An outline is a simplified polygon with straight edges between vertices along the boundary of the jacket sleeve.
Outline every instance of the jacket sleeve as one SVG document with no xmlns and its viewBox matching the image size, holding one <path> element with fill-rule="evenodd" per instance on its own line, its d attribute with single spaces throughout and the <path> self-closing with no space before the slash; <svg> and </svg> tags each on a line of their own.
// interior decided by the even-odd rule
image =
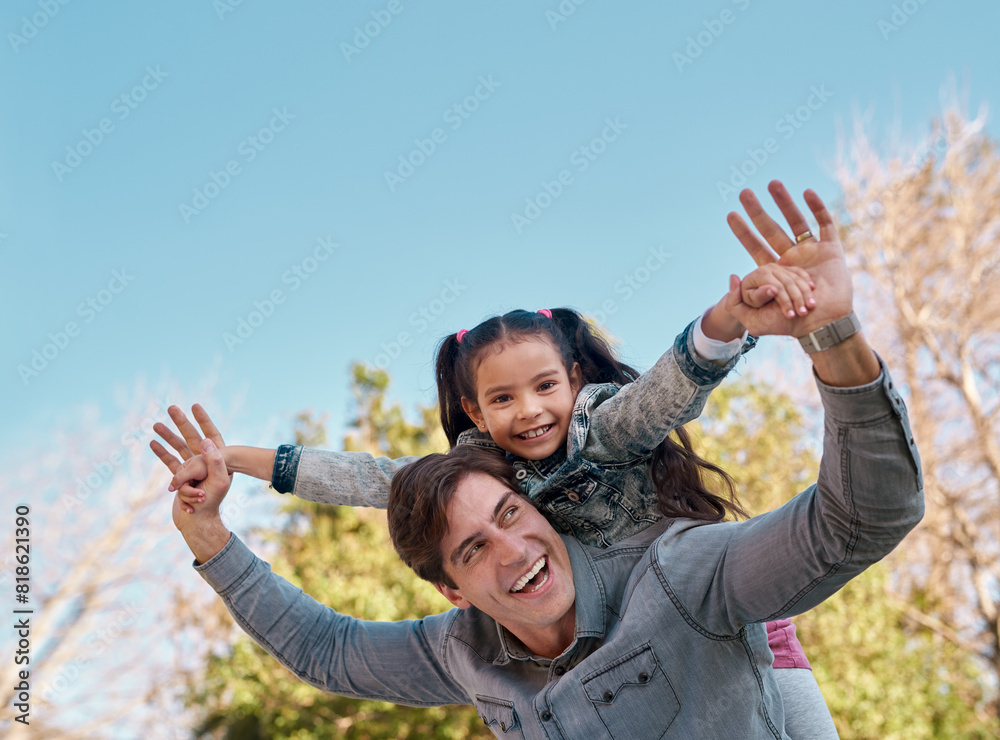
<svg viewBox="0 0 1000 740">
<path fill-rule="evenodd" d="M 291 493 L 305 500 L 332 505 L 365 506 L 385 509 L 387 505 L 391 480 L 396 471 L 419 458 L 407 457 L 393 459 L 385 457 L 376 458 L 365 452 L 336 452 L 283 444 L 277 450 L 272 476 L 272 487 L 281 493 Z"/>
<path fill-rule="evenodd" d="M 723 363 L 704 359 L 695 351 L 693 337 L 695 322 L 691 322 L 676 339 L 671 349 L 660 358 L 655 365 L 633 382 L 625 385 L 612 397 L 596 406 L 591 412 L 587 438 L 581 453 L 584 458 L 598 463 L 627 462 L 646 455 L 665 439 L 673 430 L 698 417 L 703 410 L 709 395 L 721 382 L 743 354 L 753 347 L 756 339 L 748 339 L 740 353 Z"/>
<path fill-rule="evenodd" d="M 852 388 L 834 388 L 817 381 L 825 412 L 823 454 L 817 483 L 777 509 L 746 521 L 706 525 L 688 520 L 677 520 L 655 546 L 654 568 L 668 593 L 708 632 L 731 635 L 743 625 L 802 613 L 829 597 L 871 565 L 888 555 L 919 522 L 923 514 L 923 489 L 919 456 L 912 437 L 904 403 L 884 366 L 880 378 L 868 385 Z"/>
<path fill-rule="evenodd" d="M 456 610 L 419 620 L 376 622 L 351 618 L 319 603 L 270 570 L 270 565 L 256 557 L 234 534 L 215 558 L 194 567 L 218 593 L 240 628 L 299 679 L 319 689 L 344 696 L 418 706 L 471 703 L 470 698 L 444 668 L 440 658 L 446 632 Z"/>
</svg>

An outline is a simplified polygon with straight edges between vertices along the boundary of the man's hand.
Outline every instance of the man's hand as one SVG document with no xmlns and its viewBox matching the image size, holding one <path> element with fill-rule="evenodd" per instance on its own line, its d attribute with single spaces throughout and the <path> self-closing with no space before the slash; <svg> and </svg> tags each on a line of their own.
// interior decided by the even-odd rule
<svg viewBox="0 0 1000 740">
<path fill-rule="evenodd" d="M 150 445 L 154 453 L 171 471 L 174 475 L 170 488 L 171 491 L 178 489 L 183 509 L 189 513 L 194 514 L 194 506 L 205 501 L 206 493 L 198 484 L 207 476 L 206 461 L 196 453 L 201 449 L 202 437 L 180 408 L 175 405 L 169 408 L 168 412 L 183 437 L 179 437 L 168 427 L 161 423 L 155 424 L 153 428 L 181 457 L 184 462 L 177 461 L 160 443 L 154 440 Z M 192 412 L 206 438 L 212 440 L 215 446 L 220 449 L 226 448 L 222 436 L 202 406 L 195 404 L 192 408 Z M 176 461 L 175 465 L 171 468 L 171 460 Z"/>
<path fill-rule="evenodd" d="M 208 469 L 208 476 L 202 483 L 206 498 L 204 502 L 193 515 L 186 512 L 179 496 L 175 494 L 172 509 L 173 522 L 184 538 L 195 557 L 200 563 L 205 563 L 217 554 L 229 541 L 231 534 L 222 523 L 219 508 L 232 482 L 220 452 L 209 438 L 201 442 L 200 448 Z M 181 461 L 165 452 L 171 458 L 173 467 L 179 467 Z"/>
<path fill-rule="evenodd" d="M 819 224 L 819 239 L 811 237 L 799 243 L 765 212 L 754 194 L 748 189 L 740 193 L 740 200 L 754 225 L 766 242 L 735 212 L 729 213 L 728 222 L 734 233 L 759 266 L 771 264 L 805 270 L 814 284 L 813 297 L 817 305 L 806 313 L 790 317 L 780 302 L 774 301 L 755 307 L 744 302 L 740 281 L 731 279 L 731 291 L 726 303 L 727 310 L 754 335 L 778 334 L 799 337 L 848 315 L 852 311 L 853 291 L 844 253 L 832 216 L 816 193 L 810 190 L 805 191 L 805 200 Z M 769 184 L 769 191 L 788 223 L 793 235 L 798 236 L 809 231 L 808 223 L 783 185 L 776 180 Z"/>
</svg>

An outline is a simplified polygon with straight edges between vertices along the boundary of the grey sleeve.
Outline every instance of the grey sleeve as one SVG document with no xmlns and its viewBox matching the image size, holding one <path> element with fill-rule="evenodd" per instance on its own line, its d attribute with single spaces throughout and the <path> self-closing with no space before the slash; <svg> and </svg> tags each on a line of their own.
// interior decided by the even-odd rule
<svg viewBox="0 0 1000 740">
<path fill-rule="evenodd" d="M 905 406 L 885 367 L 879 379 L 868 385 L 854 388 L 832 388 L 817 381 L 825 411 L 823 456 L 817 483 L 777 509 L 744 522 L 700 525 L 684 519 L 674 523 L 681 529 L 671 537 L 669 531 L 657 544 L 657 570 L 662 583 L 707 631 L 730 634 L 744 624 L 800 614 L 828 598 L 851 579 L 890 553 L 921 520 L 924 508 L 920 460 L 911 433 Z"/>
<path fill-rule="evenodd" d="M 240 628 L 299 679 L 319 689 L 340 695 L 418 706 L 472 703 L 467 695 L 445 669 L 440 658 L 445 634 L 455 612 L 448 612 L 423 619 L 388 623 L 366 621 L 343 615 L 319 603 L 270 570 L 270 565 L 256 557 L 234 534 L 217 556 L 194 568 L 217 591 Z"/>
<path fill-rule="evenodd" d="M 623 386 L 616 395 L 597 406 L 592 412 L 587 441 L 582 451 L 584 457 L 595 462 L 625 462 L 647 454 L 658 445 L 675 429 L 701 415 L 711 391 L 720 384 L 742 355 L 754 346 L 756 340 L 749 337 L 740 354 L 723 363 L 703 359 L 695 350 L 693 342 L 694 321 L 676 338 L 672 348 L 660 358 L 655 365 L 633 382 Z"/>
<path fill-rule="evenodd" d="M 277 450 L 272 476 L 272 487 L 281 493 L 290 493 L 305 500 L 332 505 L 365 506 L 384 509 L 387 505 L 391 478 L 398 469 L 420 458 L 406 457 L 394 459 L 383 457 L 376 458 L 369 453 L 357 452 L 336 452 L 283 444 Z"/>
</svg>

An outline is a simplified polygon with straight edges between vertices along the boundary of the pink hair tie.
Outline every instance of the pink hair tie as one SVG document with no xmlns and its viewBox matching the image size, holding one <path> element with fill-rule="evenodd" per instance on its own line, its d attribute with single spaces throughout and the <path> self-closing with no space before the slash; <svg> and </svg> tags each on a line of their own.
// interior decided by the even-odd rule
<svg viewBox="0 0 1000 740">
<path fill-rule="evenodd" d="M 456 335 L 456 339 L 457 343 L 461 343 L 463 338 L 468 332 L 468 330 L 465 329 L 459 330 Z"/>
<path fill-rule="evenodd" d="M 550 319 L 552 319 L 552 313 L 550 309 L 541 309 L 536 312 L 536 313 L 541 314 L 545 316 Z"/>
</svg>

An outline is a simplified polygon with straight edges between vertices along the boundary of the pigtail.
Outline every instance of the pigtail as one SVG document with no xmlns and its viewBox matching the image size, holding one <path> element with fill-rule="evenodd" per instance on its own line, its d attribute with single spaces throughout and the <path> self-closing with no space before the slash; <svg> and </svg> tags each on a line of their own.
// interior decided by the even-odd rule
<svg viewBox="0 0 1000 740">
<path fill-rule="evenodd" d="M 668 517 L 686 517 L 712 521 L 722 520 L 728 515 L 745 517 L 749 516 L 739 502 L 734 481 L 724 470 L 702 458 L 695 452 L 687 431 L 681 427 L 673 431 L 677 441 L 668 435 L 652 452 L 651 475 L 661 512 Z M 611 347 L 580 314 L 570 309 L 552 309 L 552 318 L 570 346 L 576 362 L 580 364 L 585 383 L 613 383 L 624 385 L 637 379 L 640 374 L 634 368 L 619 361 Z M 705 485 L 705 477 L 717 479 L 728 492 L 728 497 L 713 494 Z"/>
<path fill-rule="evenodd" d="M 436 374 L 440 419 L 450 446 L 454 447 L 461 432 L 474 426 L 466 414 L 461 403 L 462 393 L 458 376 L 458 357 L 461 346 L 457 339 L 457 334 L 451 334 L 443 340 L 438 351 L 436 363 Z"/>
<path fill-rule="evenodd" d="M 585 383 L 615 383 L 622 385 L 638 378 L 640 374 L 635 369 L 619 361 L 610 346 L 578 312 L 565 308 L 551 309 L 553 322 L 568 342 L 575 362 L 579 363 Z"/>
</svg>

